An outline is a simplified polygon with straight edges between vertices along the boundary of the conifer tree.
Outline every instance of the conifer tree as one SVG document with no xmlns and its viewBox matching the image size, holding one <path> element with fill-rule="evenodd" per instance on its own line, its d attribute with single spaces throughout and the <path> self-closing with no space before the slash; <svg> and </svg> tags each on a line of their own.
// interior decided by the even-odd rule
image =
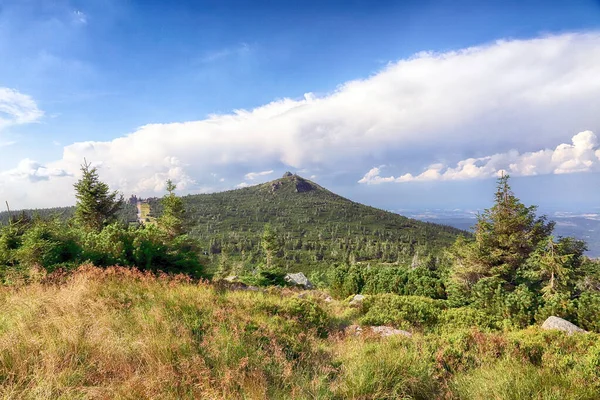
<svg viewBox="0 0 600 400">
<path fill-rule="evenodd" d="M 277 234 L 270 224 L 266 224 L 264 228 L 263 234 L 261 240 L 261 244 L 265 253 L 266 257 L 266 268 L 269 269 L 274 267 L 274 260 L 281 247 L 279 241 Z"/>
<path fill-rule="evenodd" d="M 158 224 L 166 231 L 169 236 L 174 237 L 184 233 L 183 222 L 183 217 L 185 212 L 183 200 L 174 193 L 176 186 L 169 178 L 166 183 L 167 194 L 163 198 L 161 201 L 163 208 L 162 213 L 158 220 Z"/>
<path fill-rule="evenodd" d="M 91 168 L 91 164 L 84 160 L 84 164 L 81 165 L 82 177 L 74 186 L 77 200 L 75 214 L 76 221 L 84 227 L 92 230 L 99 231 L 108 224 L 115 221 L 117 213 L 123 205 L 123 196 L 116 191 L 111 192 L 109 186 L 105 183 L 100 181 L 96 167 Z"/>
<path fill-rule="evenodd" d="M 456 280 L 469 286 L 484 278 L 497 278 L 508 288 L 516 286 L 517 272 L 518 268 L 523 265 L 537 246 L 551 234 L 555 223 L 547 221 L 545 216 L 537 217 L 535 213 L 537 206 L 525 206 L 513 193 L 508 182 L 510 176 L 504 175 L 498 179 L 494 205 L 478 216 L 478 220 L 474 230 L 475 240 L 471 242 L 461 240 L 456 243 L 451 251 L 454 261 L 453 275 Z"/>
</svg>

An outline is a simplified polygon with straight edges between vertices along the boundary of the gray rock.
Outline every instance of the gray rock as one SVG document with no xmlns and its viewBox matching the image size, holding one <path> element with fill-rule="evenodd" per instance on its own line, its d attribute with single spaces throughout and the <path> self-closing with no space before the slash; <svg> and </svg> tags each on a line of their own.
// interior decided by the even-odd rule
<svg viewBox="0 0 600 400">
<path fill-rule="evenodd" d="M 352 306 L 357 306 L 362 304 L 365 298 L 365 296 L 360 294 L 356 294 L 352 299 L 349 304 Z"/>
<path fill-rule="evenodd" d="M 314 287 L 313 285 L 303 273 L 299 272 L 300 273 L 289 273 L 284 277 L 285 281 L 293 285 L 300 286 L 306 289 L 313 289 Z"/>
<path fill-rule="evenodd" d="M 382 337 L 384 337 L 395 336 L 400 335 L 408 337 L 412 337 L 411 333 L 407 331 L 401 330 L 386 326 L 373 326 L 375 327 L 371 327 L 371 331 L 376 334 L 377 334 Z"/>
<path fill-rule="evenodd" d="M 232 275 L 230 276 L 228 276 L 222 279 L 225 281 L 230 282 L 237 282 L 239 278 L 237 277 L 239 276 Z"/>
<path fill-rule="evenodd" d="M 558 317 L 554 316 L 549 316 L 544 322 L 541 327 L 542 329 L 547 330 L 558 330 L 566 332 L 570 335 L 576 332 L 586 333 L 586 331 L 580 328 L 574 324 L 568 321 Z"/>
</svg>

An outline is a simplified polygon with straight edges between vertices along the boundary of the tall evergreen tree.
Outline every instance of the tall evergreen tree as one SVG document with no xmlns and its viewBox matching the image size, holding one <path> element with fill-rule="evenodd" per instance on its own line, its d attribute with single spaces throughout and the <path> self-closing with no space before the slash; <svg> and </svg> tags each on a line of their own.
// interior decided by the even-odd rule
<svg viewBox="0 0 600 400">
<path fill-rule="evenodd" d="M 176 186 L 169 178 L 166 183 L 167 194 L 165 195 L 161 201 L 163 208 L 162 213 L 158 220 L 159 226 L 165 230 L 169 236 L 174 237 L 184 233 L 183 220 L 184 214 L 185 212 L 183 200 L 174 193 Z"/>
<path fill-rule="evenodd" d="M 84 160 L 84 164 L 81 165 L 82 177 L 75 185 L 77 203 L 76 204 L 75 218 L 78 223 L 88 229 L 99 231 L 108 224 L 116 220 L 116 215 L 123 204 L 123 196 L 116 191 L 111 192 L 109 186 L 105 183 L 100 181 L 96 167 L 91 168 L 91 164 Z"/>
<path fill-rule="evenodd" d="M 461 283 L 469 286 L 484 278 L 497 278 L 509 289 L 517 284 L 517 270 L 529 257 L 539 244 L 547 238 L 553 232 L 554 222 L 548 222 L 545 216 L 536 217 L 536 206 L 525 206 L 513 193 L 508 182 L 510 176 L 504 175 L 498 179 L 494 205 L 478 216 L 478 220 L 474 230 L 475 240 L 471 242 L 461 240 L 454 245 L 451 252 L 455 261 L 453 271 L 454 278 Z"/>
</svg>

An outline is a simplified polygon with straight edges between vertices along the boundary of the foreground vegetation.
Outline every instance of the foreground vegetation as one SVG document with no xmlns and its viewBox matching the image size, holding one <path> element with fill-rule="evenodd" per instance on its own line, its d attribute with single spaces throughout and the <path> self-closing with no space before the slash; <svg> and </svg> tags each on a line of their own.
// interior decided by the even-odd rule
<svg viewBox="0 0 600 400">
<path fill-rule="evenodd" d="M 230 214 L 222 223 L 235 229 L 224 237 L 216 232 L 207 251 L 198 235 L 185 201 L 175 194 L 176 185 L 167 180 L 167 194 L 151 208 L 160 211 L 148 224 L 126 224 L 119 221 L 124 209 L 123 197 L 99 180 L 96 169 L 84 162 L 81 179 L 75 184 L 77 204 L 71 218 L 13 215 L 0 232 L 0 396 L 6 398 L 218 398 L 419 399 L 595 399 L 600 390 L 600 263 L 584 257 L 585 242 L 553 236 L 553 223 L 521 203 L 511 190 L 506 176 L 499 179 L 494 205 L 480 215 L 472 236 L 454 238 L 456 232 L 412 221 L 352 203 L 294 175 L 287 175 L 281 180 L 236 193 L 250 202 L 258 201 L 282 223 L 291 225 L 288 233 L 256 216 L 261 231 L 253 224 L 233 227 L 232 212 L 247 217 L 241 204 L 223 214 L 212 214 L 210 199 L 203 214 L 212 222 Z M 287 286 L 285 271 L 308 266 L 318 291 L 302 291 Z M 538 329 L 547 316 L 563 317 L 590 332 L 571 335 Z M 299 234 L 299 219 L 293 219 L 276 198 L 293 199 L 297 209 L 313 210 L 315 216 L 302 221 L 316 226 Z M 377 329 L 395 334 L 386 338 Z M 350 302 L 360 292 L 365 297 Z"/>
<path fill-rule="evenodd" d="M 441 308 L 424 324 L 418 323 L 419 313 L 407 311 L 404 326 L 414 332 L 412 337 L 401 336 L 382 338 L 366 332 L 359 336 L 345 333 L 344 326 L 370 318 L 365 308 L 351 308 L 346 301 L 325 301 L 325 294 L 316 291 L 301 297 L 297 291 L 275 288 L 264 291 L 237 291 L 203 282 L 193 282 L 184 276 L 158 276 L 123 268 L 101 269 L 87 266 L 70 275 L 31 273 L 29 282 L 17 282 L 16 286 L 0 288 L 0 397 L 25 399 L 94 398 L 148 399 L 152 398 L 261 399 L 394 399 L 403 398 L 426 399 L 595 399 L 600 388 L 600 336 L 592 333 L 568 336 L 561 332 L 546 332 L 534 327 L 523 330 L 502 332 L 464 325 Z"/>
</svg>

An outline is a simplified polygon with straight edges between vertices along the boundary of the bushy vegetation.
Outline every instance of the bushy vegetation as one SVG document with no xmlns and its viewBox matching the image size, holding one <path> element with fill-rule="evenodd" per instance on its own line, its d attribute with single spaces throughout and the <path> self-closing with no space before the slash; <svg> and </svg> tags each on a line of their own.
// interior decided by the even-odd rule
<svg viewBox="0 0 600 400">
<path fill-rule="evenodd" d="M 423 264 L 429 255 L 439 255 L 462 231 L 450 227 L 414 220 L 392 213 L 350 201 L 296 175 L 288 174 L 282 178 L 256 186 L 218 193 L 182 196 L 186 211 L 186 223 L 191 237 L 196 238 L 209 257 L 208 271 L 220 269 L 236 275 L 245 270 L 251 270 L 267 256 L 261 239 L 267 225 L 278 239 L 278 246 L 270 251 L 279 258 L 281 268 L 285 271 L 302 271 L 308 275 L 314 271 L 328 271 L 333 263 L 374 262 L 404 265 Z M 157 199 L 150 199 L 151 208 L 156 216 L 162 214 L 162 203 Z"/>
<path fill-rule="evenodd" d="M 455 231 L 413 221 L 352 203 L 294 175 L 235 194 L 235 203 L 227 203 L 225 194 L 183 198 L 175 196 L 175 185 L 168 180 L 164 199 L 149 202 L 154 215 L 148 223 L 123 223 L 118 216 L 124 205 L 119 195 L 99 180 L 96 169 L 85 163 L 76 189 L 78 202 L 72 217 L 16 214 L 0 230 L 0 363 L 0 398 L 140 398 L 447 399 L 595 399 L 600 391 L 600 263 L 584 257 L 585 243 L 571 238 L 553 238 L 553 223 L 535 214 L 536 208 L 523 205 L 510 189 L 507 176 L 499 179 L 494 205 L 480 215 L 473 234 L 455 238 Z M 565 318 L 591 332 L 573 335 L 539 330 L 540 322 L 552 315 Z M 285 287 L 284 272 L 306 268 L 320 291 L 303 292 Z M 369 327 L 381 325 L 413 333 L 383 338 Z M 212 262 L 213 283 L 199 279 L 207 276 L 200 260 Z M 274 213 L 271 218 L 249 213 L 249 204 Z M 349 302 L 358 292 L 365 295 L 361 302 Z M 219 279 L 231 274 L 239 275 L 233 282 Z M 294 204 L 295 214 L 281 204 Z"/>
<path fill-rule="evenodd" d="M 0 227 L 0 282 L 10 283 L 21 275 L 26 277 L 27 271 L 33 267 L 40 267 L 50 272 L 59 269 L 72 269 L 84 263 L 90 263 L 97 266 L 108 266 L 117 265 L 135 267 L 144 270 L 184 273 L 197 278 L 202 276 L 198 244 L 190 239 L 181 228 L 182 202 L 174 195 L 175 185 L 167 181 L 168 194 L 164 198 L 164 215 L 157 224 L 126 224 L 118 220 L 118 214 L 124 204 L 117 192 L 111 192 L 106 184 L 100 181 L 97 170 L 86 162 L 82 167 L 82 177 L 75 185 L 77 204 L 72 218 L 66 219 L 59 216 L 42 218 L 38 215 L 32 218 L 26 213 L 21 213 L 12 218 L 7 225 Z"/>
<path fill-rule="evenodd" d="M 437 309 L 436 300 L 420 300 L 422 304 L 410 310 L 412 298 L 398 299 L 395 303 L 417 322 L 407 325 L 414 333 L 411 339 L 403 336 L 383 338 L 367 334 L 357 336 L 344 334 L 343 327 L 368 314 L 368 309 L 351 314 L 345 301 L 325 302 L 318 292 L 299 298 L 298 293 L 287 289 L 270 289 L 262 291 L 226 290 L 208 283 L 191 281 L 187 276 L 157 275 L 120 267 L 98 268 L 86 266 L 72 274 L 36 272 L 23 287 L 0 287 L 0 397 L 27 399 L 47 398 L 226 399 L 288 398 L 293 399 L 488 399 L 595 399 L 600 388 L 600 336 L 594 333 L 569 335 L 531 328 L 509 332 L 486 332 L 474 327 L 433 331 L 446 323 L 443 316 L 434 321 L 420 309 Z M 423 320 L 432 329 L 418 333 Z"/>
</svg>

